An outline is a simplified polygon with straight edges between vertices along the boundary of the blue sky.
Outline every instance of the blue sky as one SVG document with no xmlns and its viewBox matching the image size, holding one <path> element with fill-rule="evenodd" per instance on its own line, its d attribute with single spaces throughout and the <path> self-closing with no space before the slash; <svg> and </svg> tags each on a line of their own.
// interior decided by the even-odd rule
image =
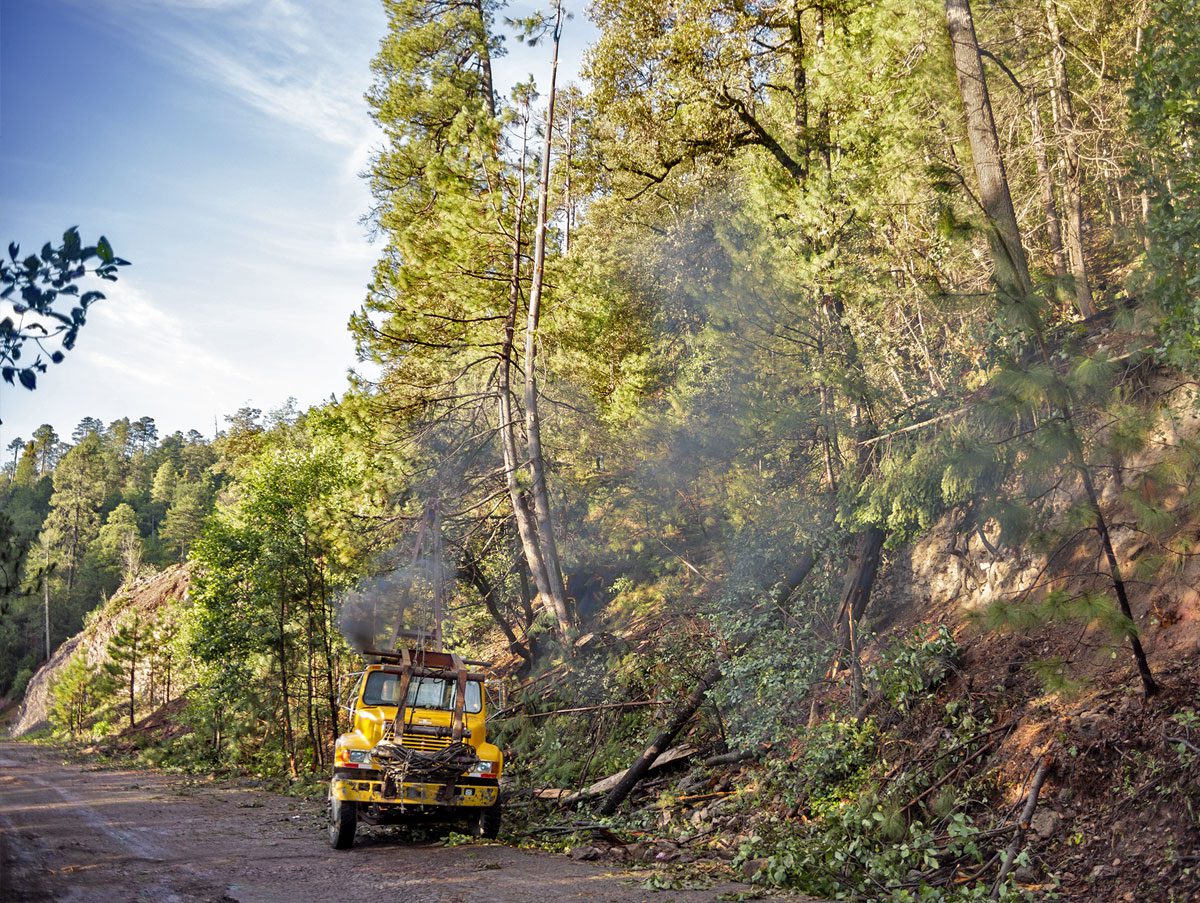
<svg viewBox="0 0 1200 903">
<path fill-rule="evenodd" d="M 162 433 L 193 428 L 211 434 L 215 421 L 245 404 L 270 410 L 292 396 L 304 407 L 345 391 L 347 370 L 357 364 L 345 321 L 362 300 L 376 252 L 359 220 L 370 202 L 361 174 L 380 139 L 361 97 L 370 83 L 369 63 L 386 26 L 382 6 L 372 0 L 0 0 L 0 239 L 34 249 L 76 224 L 87 241 L 106 233 L 118 254 L 133 262 L 93 311 L 73 353 L 43 377 L 36 393 L 0 385 L 0 448 L 48 421 L 65 437 L 82 417 L 154 416 Z M 497 80 L 503 89 L 532 72 L 544 85 L 547 48 L 527 49 L 509 40 L 510 53 L 498 63 Z M 580 13 L 567 26 L 560 79 L 574 78 L 592 27 Z M 535 4 L 513 3 L 510 15 L 526 14 Z"/>
</svg>

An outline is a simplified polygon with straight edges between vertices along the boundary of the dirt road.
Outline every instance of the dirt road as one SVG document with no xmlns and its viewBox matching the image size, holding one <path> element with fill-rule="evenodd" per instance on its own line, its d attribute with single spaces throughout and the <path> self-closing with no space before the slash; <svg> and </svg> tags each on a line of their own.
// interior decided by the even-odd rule
<svg viewBox="0 0 1200 903">
<path fill-rule="evenodd" d="M 684 891 L 650 891 L 641 886 L 647 874 L 631 875 L 601 865 L 483 843 L 449 847 L 433 843 L 411 843 L 363 832 L 353 850 L 336 853 L 325 844 L 321 806 L 269 792 L 140 771 L 87 769 L 65 763 L 54 749 L 0 742 L 0 901 L 229 901 L 256 903 L 350 900 L 432 903 L 582 900 L 605 901 L 711 901 L 734 886 Z"/>
</svg>

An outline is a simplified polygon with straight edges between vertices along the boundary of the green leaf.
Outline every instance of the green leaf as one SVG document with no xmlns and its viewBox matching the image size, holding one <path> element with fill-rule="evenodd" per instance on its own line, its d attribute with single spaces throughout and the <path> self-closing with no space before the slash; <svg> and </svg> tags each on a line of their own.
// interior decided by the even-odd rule
<svg viewBox="0 0 1200 903">
<path fill-rule="evenodd" d="M 115 256 L 110 243 L 105 236 L 101 236 L 98 241 L 96 247 L 96 253 L 104 263 L 108 263 L 112 262 Z"/>
</svg>

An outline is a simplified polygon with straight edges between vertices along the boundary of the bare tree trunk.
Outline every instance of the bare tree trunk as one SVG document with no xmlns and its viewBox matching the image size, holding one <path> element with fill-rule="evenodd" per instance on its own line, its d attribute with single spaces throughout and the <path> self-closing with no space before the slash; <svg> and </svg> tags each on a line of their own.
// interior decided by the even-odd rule
<svg viewBox="0 0 1200 903">
<path fill-rule="evenodd" d="M 818 114 L 818 138 L 819 152 L 827 175 L 831 174 L 832 162 L 832 146 L 830 130 L 830 116 L 828 103 L 823 103 Z M 815 40 L 818 56 L 823 53 L 825 46 L 825 8 L 823 2 L 817 2 L 816 7 L 816 19 Z"/>
<path fill-rule="evenodd" d="M 483 43 L 479 51 L 480 73 L 483 90 L 490 114 L 494 119 L 497 115 L 491 59 L 489 41 L 491 37 L 488 28 L 488 22 L 483 5 L 483 0 L 473 0 L 472 4 L 480 19 L 480 32 L 483 37 Z"/>
<path fill-rule="evenodd" d="M 1100 503 L 1100 498 L 1095 486 L 1071 405 L 1065 403 L 1058 406 L 1065 427 L 1070 449 L 1070 463 L 1080 478 L 1093 516 L 1093 526 L 1101 540 L 1102 547 L 1109 569 L 1109 575 L 1122 613 L 1128 620 L 1130 628 L 1127 638 L 1141 680 L 1144 697 L 1149 698 L 1160 690 L 1153 676 L 1144 649 L 1141 645 L 1122 573 L 1112 541 L 1109 525 Z M 1034 336 L 1043 364 L 1053 373 L 1053 364 L 1040 325 L 1034 329 Z"/>
<path fill-rule="evenodd" d="M 575 114 L 574 104 L 569 110 L 566 119 L 564 135 L 564 160 L 565 164 L 564 179 L 564 229 L 563 252 L 564 256 L 569 254 L 573 223 L 574 203 L 572 194 L 573 137 Z"/>
<path fill-rule="evenodd" d="M 318 740 L 318 731 L 316 705 L 316 692 L 314 676 L 315 668 L 315 649 L 313 601 L 311 593 L 312 587 L 310 575 L 305 574 L 309 592 L 306 604 L 307 611 L 306 640 L 305 707 L 308 737 L 311 748 L 311 758 L 314 769 L 319 771 L 323 764 L 320 744 Z"/>
<path fill-rule="evenodd" d="M 49 578 L 50 573 L 49 554 L 49 544 L 44 547 L 45 559 L 44 569 L 42 574 L 43 592 L 44 637 L 45 645 L 45 661 L 49 661 L 51 656 L 50 611 L 50 601 Z"/>
<path fill-rule="evenodd" d="M 810 147 L 808 123 L 809 119 L 805 44 L 801 20 L 803 13 L 807 7 L 807 0 L 794 0 L 789 26 L 791 40 L 793 108 L 795 139 L 795 157 L 800 163 L 803 174 L 802 178 L 807 176 L 811 149 Z"/>
<path fill-rule="evenodd" d="M 670 747 L 675 738 L 703 703 L 710 688 L 720 679 L 725 660 L 722 656 L 710 666 L 667 726 L 643 752 L 627 771 L 616 787 L 611 790 L 598 811 L 600 815 L 611 815 L 641 780 L 660 755 Z"/>
<path fill-rule="evenodd" d="M 72 526 L 69 553 L 66 590 L 68 601 L 72 597 L 77 564 L 80 531 L 79 522 L 79 512 L 80 506 L 76 504 L 73 510 Z"/>
<path fill-rule="evenodd" d="M 1043 205 L 1046 218 L 1046 232 L 1048 245 L 1052 256 L 1054 272 L 1059 279 L 1065 278 L 1068 271 L 1062 236 L 1062 226 L 1057 207 L 1050 168 L 1047 155 L 1044 133 L 1037 93 L 1030 89 L 1025 92 L 1026 96 L 1027 113 L 1031 127 L 1031 143 L 1033 147 L 1038 178 L 1042 193 Z"/>
<path fill-rule="evenodd" d="M 852 537 L 852 541 L 855 551 L 848 564 L 843 593 L 843 599 L 836 621 L 843 648 L 847 648 L 852 619 L 855 624 L 862 618 L 868 605 L 886 534 L 879 526 L 871 525 L 862 529 Z M 857 342 L 845 317 L 844 305 L 837 293 L 827 293 L 825 304 L 831 322 L 841 330 L 845 343 L 846 362 L 861 382 L 854 389 L 852 416 L 857 448 L 855 457 L 854 478 L 861 481 L 868 478 L 873 467 L 869 448 L 864 441 L 878 433 L 869 397 Z"/>
<path fill-rule="evenodd" d="M 289 775 L 294 779 L 298 777 L 295 750 L 295 741 L 291 709 L 287 654 L 286 649 L 286 620 L 287 612 L 285 590 L 281 585 L 277 621 L 277 655 L 280 671 L 280 683 L 284 720 L 284 733 L 285 753 L 288 761 Z"/>
<path fill-rule="evenodd" d="M 536 617 L 532 602 L 529 581 L 529 574 L 523 558 L 518 557 L 515 566 L 518 571 L 520 590 L 520 599 L 524 621 L 524 628 L 527 635 Z M 533 651 L 531 643 L 531 652 Z"/>
<path fill-rule="evenodd" d="M 321 605 L 321 615 L 322 647 L 325 660 L 325 691 L 330 714 L 331 750 L 336 742 L 340 732 L 338 703 L 334 675 L 334 658 L 332 640 L 331 617 L 325 573 L 323 567 L 318 571 Z"/>
<path fill-rule="evenodd" d="M 857 623 L 852 614 L 848 615 L 847 622 L 848 651 L 851 657 L 851 699 L 853 708 L 858 711 L 862 705 L 863 697 L 863 677 L 858 640 L 858 632 Z"/>
<path fill-rule="evenodd" d="M 1065 171 L 1064 194 L 1066 221 L 1066 244 L 1070 269 L 1075 285 L 1076 299 L 1080 314 L 1085 318 L 1093 316 L 1095 312 L 1086 266 L 1080 156 L 1076 132 L 1076 123 L 1066 67 L 1066 52 L 1058 25 L 1055 0 L 1045 0 L 1047 24 L 1052 47 L 1052 94 Z"/>
<path fill-rule="evenodd" d="M 855 549 L 843 588 L 842 598 L 837 621 L 841 642 L 844 649 L 851 649 L 851 632 L 865 614 L 869 604 L 871 593 L 881 560 L 883 545 L 886 537 L 883 530 L 875 526 L 871 526 L 857 535 Z"/>
<path fill-rule="evenodd" d="M 538 407 L 539 395 L 536 372 L 537 340 L 544 282 L 548 220 L 548 203 L 557 72 L 563 13 L 561 2 L 555 5 L 551 68 L 545 128 L 545 137 L 539 182 L 537 222 L 534 243 L 534 258 L 528 310 L 524 358 L 525 378 L 525 415 L 529 462 L 532 481 L 530 493 L 538 539 L 549 587 L 549 602 L 557 618 L 560 634 L 566 639 L 573 629 L 573 619 L 568 605 L 554 531 L 541 436 L 541 420 Z"/>
<path fill-rule="evenodd" d="M 515 324 L 521 296 L 521 260 L 527 184 L 525 170 L 529 117 L 527 112 L 523 129 L 510 280 L 510 302 L 501 353 L 498 394 L 501 442 L 507 487 L 524 556 L 541 597 L 545 600 L 551 599 L 551 587 L 533 519 L 528 506 L 527 493 L 519 484 L 518 474 L 521 464 L 516 441 L 516 416 L 512 401 L 511 371 L 515 344 Z"/>
<path fill-rule="evenodd" d="M 1000 147 L 970 7 L 968 0 L 944 0 L 954 65 L 965 114 L 967 133 L 980 189 L 980 201 L 988 221 L 994 268 L 994 277 L 998 290 L 1011 302 L 1022 301 L 1032 292 L 1032 285 Z"/>
<path fill-rule="evenodd" d="M 1051 756 L 1045 755 L 1041 760 L 1035 774 L 1017 825 L 1013 838 L 1005 852 L 1001 867 L 989 897 L 993 899 L 997 899 L 1003 882 L 1016 860 L 1036 807 L 1042 786 L 1046 778 L 1053 760 Z"/>
<path fill-rule="evenodd" d="M 1146 655 L 1139 638 L 1122 572 L 1113 545 L 1107 519 L 1100 505 L 1099 498 L 1092 479 L 1090 468 L 1086 461 L 1070 410 L 1066 409 L 1064 413 L 1069 429 L 1075 467 L 1081 478 L 1094 518 L 1094 525 L 1099 535 L 1120 609 L 1131 625 L 1127 638 L 1141 680 L 1144 696 L 1148 698 L 1158 692 L 1159 688 L 1152 674 Z"/>
<path fill-rule="evenodd" d="M 1148 187 L 1144 179 L 1139 194 L 1142 241 L 1144 250 L 1149 252 L 1151 245 L 1149 231 L 1149 223 L 1151 212 L 1151 203 Z M 1149 6 L 1147 0 L 1143 0 L 1139 14 L 1135 33 L 1134 58 L 1140 57 L 1144 44 L 1144 38 Z"/>
<path fill-rule="evenodd" d="M 140 624 L 138 619 L 135 615 L 133 622 L 133 633 L 130 654 L 130 666 L 128 692 L 129 710 L 129 726 L 132 730 L 135 725 L 135 685 L 138 660 L 139 644 L 141 639 L 140 632 Z"/>
</svg>

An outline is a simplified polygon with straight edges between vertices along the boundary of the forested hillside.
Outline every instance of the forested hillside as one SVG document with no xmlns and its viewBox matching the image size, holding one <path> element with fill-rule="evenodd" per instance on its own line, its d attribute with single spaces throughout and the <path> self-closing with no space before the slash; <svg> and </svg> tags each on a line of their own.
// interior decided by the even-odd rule
<svg viewBox="0 0 1200 903">
<path fill-rule="evenodd" d="M 349 326 L 376 379 L 359 376 L 343 398 L 306 411 L 239 411 L 216 438 L 155 435 L 153 421 L 83 422 L 66 444 L 48 428 L 11 446 L 3 504 L 11 535 L 0 649 L 0 689 L 17 695 L 42 660 L 45 599 L 55 647 L 126 580 L 186 559 L 190 589 L 149 624 L 116 597 L 102 617 L 124 619 L 103 666 L 80 664 L 57 680 L 59 735 L 119 735 L 159 763 L 297 777 L 327 774 L 352 647 L 393 642 L 402 626 L 494 663 L 506 688 L 496 727 L 510 764 L 507 792 L 536 829 L 644 832 L 630 858 L 731 861 L 756 881 L 852 899 L 1011 899 L 1055 893 L 1081 899 L 1187 899 L 1196 893 L 1200 598 L 1193 588 L 1200 538 L 1197 370 L 1200 360 L 1200 10 L 1192 0 L 1149 0 L 1122 7 L 1086 0 L 811 2 L 596 0 L 587 12 L 600 31 L 584 62 L 584 84 L 497 84 L 498 61 L 517 35 L 556 60 L 561 30 L 577 27 L 559 8 L 513 23 L 501 3 L 385 0 L 390 30 L 382 36 L 369 103 L 386 137 L 368 172 L 379 258 L 366 299 Z M 629 765 L 657 738 L 646 765 L 669 746 L 695 770 L 649 778 L 651 806 L 630 806 L 635 779 L 592 786 Z M 151 649 L 178 649 L 180 702 L 131 729 L 169 700 L 153 691 Z M 1028 833 L 1040 793 L 1054 805 Z"/>
<path fill-rule="evenodd" d="M 145 417 L 132 421 L 127 417 L 105 426 L 94 418 L 83 418 L 66 442 L 49 424 L 39 427 L 30 439 L 14 438 L 8 443 L 1 527 L 4 539 L 3 620 L 0 624 L 0 694 L 20 696 L 32 672 L 62 641 L 79 630 L 84 617 L 123 582 L 183 560 L 208 515 L 224 479 L 216 465 L 217 451 L 196 430 L 160 438 L 153 418 Z"/>
</svg>

